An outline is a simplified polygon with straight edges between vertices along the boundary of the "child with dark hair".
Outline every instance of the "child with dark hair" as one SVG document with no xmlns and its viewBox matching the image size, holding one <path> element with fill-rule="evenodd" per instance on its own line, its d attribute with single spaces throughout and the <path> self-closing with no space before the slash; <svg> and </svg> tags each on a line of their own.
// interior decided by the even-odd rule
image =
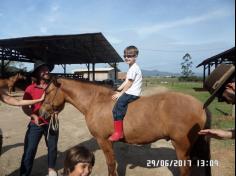
<svg viewBox="0 0 236 176">
<path fill-rule="evenodd" d="M 76 146 L 67 151 L 66 156 L 64 163 L 64 175 L 67 176 L 88 176 L 90 175 L 95 162 L 95 158 L 93 153 L 91 152 L 86 148 L 82 146 Z"/>
</svg>

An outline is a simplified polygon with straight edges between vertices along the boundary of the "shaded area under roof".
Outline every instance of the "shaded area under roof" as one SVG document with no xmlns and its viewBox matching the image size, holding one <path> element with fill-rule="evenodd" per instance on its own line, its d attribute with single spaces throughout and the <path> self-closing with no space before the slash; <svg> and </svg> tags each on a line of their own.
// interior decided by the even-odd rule
<svg viewBox="0 0 236 176">
<path fill-rule="evenodd" d="M 220 64 L 224 62 L 227 62 L 235 64 L 235 47 L 232 48 L 216 55 L 206 59 L 197 66 L 198 67 L 208 64 L 212 64 L 210 65 L 216 64 Z"/>
<path fill-rule="evenodd" d="M 99 63 L 112 63 L 123 62 L 123 60 L 112 46 L 103 35 L 102 33 L 87 33 L 89 34 L 67 35 L 39 36 L 16 38 L 8 39 L 4 39 L 0 40 L 0 59 L 23 62 L 35 62 L 35 60 L 42 60 L 52 64 L 76 64 Z"/>
</svg>

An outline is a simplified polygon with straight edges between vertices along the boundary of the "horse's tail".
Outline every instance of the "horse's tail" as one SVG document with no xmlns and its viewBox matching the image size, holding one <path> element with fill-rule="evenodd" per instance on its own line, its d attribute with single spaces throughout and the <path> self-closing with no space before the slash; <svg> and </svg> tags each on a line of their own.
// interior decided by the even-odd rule
<svg viewBox="0 0 236 176">
<path fill-rule="evenodd" d="M 210 138 L 206 138 L 205 136 L 201 135 L 199 135 L 197 140 L 194 144 L 192 148 L 190 153 L 190 157 L 193 162 L 193 164 L 196 160 L 200 161 L 201 160 L 210 161 L 211 156 L 210 153 Z M 206 122 L 204 128 L 205 129 L 210 129 L 211 127 L 211 114 L 209 110 L 207 109 L 205 109 L 206 118 Z M 206 166 L 205 169 L 205 176 L 211 176 L 211 168 L 210 166 Z"/>
</svg>

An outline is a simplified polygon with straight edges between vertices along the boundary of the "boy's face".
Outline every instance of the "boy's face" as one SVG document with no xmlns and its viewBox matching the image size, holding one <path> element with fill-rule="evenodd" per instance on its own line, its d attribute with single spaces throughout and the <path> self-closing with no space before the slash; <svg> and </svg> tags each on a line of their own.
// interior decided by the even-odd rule
<svg viewBox="0 0 236 176">
<path fill-rule="evenodd" d="M 89 163 L 78 163 L 75 167 L 75 169 L 68 175 L 71 176 L 89 176 L 91 174 L 92 168 L 93 166 Z"/>
<path fill-rule="evenodd" d="M 134 64 L 136 61 L 136 57 L 138 57 L 134 54 L 126 54 L 124 55 L 125 61 L 126 63 L 130 65 Z"/>
</svg>

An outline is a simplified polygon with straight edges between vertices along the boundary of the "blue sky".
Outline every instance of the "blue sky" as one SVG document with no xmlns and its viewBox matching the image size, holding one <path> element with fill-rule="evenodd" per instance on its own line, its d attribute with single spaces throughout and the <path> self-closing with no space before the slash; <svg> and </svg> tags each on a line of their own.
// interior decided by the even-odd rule
<svg viewBox="0 0 236 176">
<path fill-rule="evenodd" d="M 97 32 L 102 32 L 109 41 L 121 56 L 123 55 L 123 49 L 129 45 L 136 45 L 140 51 L 138 62 L 142 69 L 146 69 L 150 70 L 155 69 L 162 71 L 176 72 L 180 72 L 180 64 L 184 55 L 188 52 L 192 57 L 194 65 L 193 72 L 202 72 L 202 68 L 198 69 L 194 67 L 206 58 L 228 49 L 235 45 L 235 0 L 31 0 L 0 0 L 0 39 L 6 38 L 30 36 L 62 34 L 73 34 Z M 128 67 L 124 62 L 118 65 L 125 72 Z M 70 65 L 67 70 L 84 67 L 81 65 Z M 56 67 L 56 71 L 61 71 L 60 67 Z"/>
</svg>

